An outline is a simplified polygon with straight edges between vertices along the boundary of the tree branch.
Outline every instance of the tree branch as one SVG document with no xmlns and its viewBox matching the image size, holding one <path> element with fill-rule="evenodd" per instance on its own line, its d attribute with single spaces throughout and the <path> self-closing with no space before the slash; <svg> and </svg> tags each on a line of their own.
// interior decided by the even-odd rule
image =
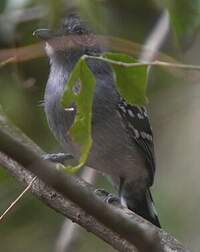
<svg viewBox="0 0 200 252">
<path fill-rule="evenodd" d="M 58 235 L 55 247 L 55 251 L 58 252 L 75 251 L 76 247 L 78 246 L 78 242 L 83 232 L 83 230 L 80 225 L 78 225 L 75 223 L 71 222 L 71 220 L 65 218 L 64 222 Z M 93 184 L 93 186 L 95 182 L 97 177 L 97 172 L 93 169 L 87 168 L 89 167 L 84 167 L 79 175 L 82 179 L 88 183 Z"/>
<path fill-rule="evenodd" d="M 34 183 L 32 189 L 31 187 L 31 192 L 35 195 L 44 203 L 59 213 L 70 219 L 74 222 L 78 223 L 88 231 L 93 233 L 106 242 L 112 246 L 120 251 L 125 251 L 129 252 L 134 251 L 134 247 L 126 242 L 126 241 L 122 239 L 116 234 L 101 224 L 94 218 L 86 213 L 86 212 L 70 201 L 65 199 L 62 195 L 57 192 L 38 179 Z M 9 174 L 16 178 L 19 182 L 26 186 L 28 185 L 34 176 L 34 175 L 25 169 L 15 161 L 10 158 L 6 155 L 0 152 L 0 162 L 3 167 L 5 167 Z"/>
<path fill-rule="evenodd" d="M 163 231 L 157 228 L 147 221 L 143 219 L 127 209 L 123 208 L 117 208 L 104 203 L 94 192 L 94 188 L 75 176 L 69 176 L 57 170 L 54 164 L 40 160 L 41 150 L 23 134 L 9 122 L 3 113 L 0 113 L 0 150 L 5 153 L 0 155 L 0 162 L 19 180 L 25 183 L 29 183 L 32 177 L 30 171 L 43 180 L 45 182 L 38 181 L 34 183 L 33 191 L 44 202 L 56 210 L 95 234 L 120 251 L 134 251 L 134 246 L 140 251 L 189 251 L 182 246 L 178 241 Z M 21 165 L 27 168 L 28 172 L 11 159 L 15 160 Z M 70 201 L 66 200 L 63 196 L 70 199 Z M 53 190 L 48 187 L 49 184 Z M 11 157 L 12 159 L 8 158 L 7 156 Z"/>
</svg>

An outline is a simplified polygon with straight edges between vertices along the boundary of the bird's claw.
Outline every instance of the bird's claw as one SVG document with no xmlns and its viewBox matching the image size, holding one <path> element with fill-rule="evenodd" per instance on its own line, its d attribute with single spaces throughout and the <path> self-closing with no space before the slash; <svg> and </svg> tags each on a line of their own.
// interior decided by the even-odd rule
<svg viewBox="0 0 200 252">
<path fill-rule="evenodd" d="M 106 202 L 106 203 L 111 204 L 117 206 L 119 206 L 120 208 L 121 204 L 119 197 L 115 196 L 111 194 L 110 193 L 106 199 L 105 198 Z"/>
<path fill-rule="evenodd" d="M 115 196 L 112 194 L 103 189 L 96 189 L 95 192 L 95 194 L 103 199 L 103 201 L 109 204 L 116 205 L 114 206 L 119 206 L 119 207 L 121 206 L 120 199 L 116 196 Z"/>
<path fill-rule="evenodd" d="M 104 198 L 108 196 L 110 193 L 103 189 L 97 189 L 96 188 L 95 193 L 97 196 L 104 197 Z"/>
</svg>

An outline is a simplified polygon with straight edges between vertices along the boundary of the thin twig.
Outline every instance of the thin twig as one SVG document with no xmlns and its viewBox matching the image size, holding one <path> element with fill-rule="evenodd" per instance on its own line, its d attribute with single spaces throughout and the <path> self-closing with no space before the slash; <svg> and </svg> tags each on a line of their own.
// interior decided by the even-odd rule
<svg viewBox="0 0 200 252">
<path fill-rule="evenodd" d="M 0 223 L 5 217 L 14 207 L 25 194 L 27 192 L 30 190 L 33 184 L 37 177 L 35 176 L 31 181 L 29 184 L 21 194 L 16 198 L 4 212 L 0 217 Z"/>
<path fill-rule="evenodd" d="M 85 55 L 84 54 L 83 59 L 92 59 L 101 60 L 103 61 L 114 65 L 118 65 L 118 66 L 130 68 L 135 67 L 152 66 L 160 66 L 176 68 L 188 70 L 200 70 L 200 66 L 194 65 L 185 64 L 177 63 L 166 62 L 162 61 L 144 62 L 129 63 L 117 61 L 109 59 L 104 56 L 93 56 Z"/>
<path fill-rule="evenodd" d="M 14 57 L 11 57 L 1 62 L 0 63 L 0 68 L 4 67 L 5 66 L 10 63 L 12 63 L 16 60 L 15 59 Z"/>
</svg>

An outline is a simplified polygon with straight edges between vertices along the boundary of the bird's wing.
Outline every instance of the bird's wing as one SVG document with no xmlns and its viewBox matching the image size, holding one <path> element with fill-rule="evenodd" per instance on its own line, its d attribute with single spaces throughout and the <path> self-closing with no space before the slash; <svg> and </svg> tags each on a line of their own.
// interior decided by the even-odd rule
<svg viewBox="0 0 200 252">
<path fill-rule="evenodd" d="M 154 146 L 153 141 L 153 136 L 152 131 L 149 120 L 146 108 L 143 106 L 133 106 L 129 104 L 128 104 L 122 99 L 118 105 L 118 110 L 122 119 L 124 125 L 129 135 L 137 144 L 143 153 L 147 163 L 147 167 L 149 168 L 149 173 L 151 177 L 151 184 L 152 186 L 154 176 L 155 168 Z"/>
</svg>

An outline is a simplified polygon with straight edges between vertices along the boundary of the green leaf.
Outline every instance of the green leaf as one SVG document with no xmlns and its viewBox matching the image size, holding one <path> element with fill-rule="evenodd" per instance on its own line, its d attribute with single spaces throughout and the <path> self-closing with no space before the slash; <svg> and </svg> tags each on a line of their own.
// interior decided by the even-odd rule
<svg viewBox="0 0 200 252">
<path fill-rule="evenodd" d="M 189 0 L 191 1 L 185 0 L 164 0 L 166 1 L 162 1 L 168 9 L 171 17 L 171 21 L 176 35 L 179 42 L 182 38 L 183 40 L 186 35 L 188 40 L 189 39 L 190 41 L 197 31 L 197 30 L 200 26 L 200 0 Z"/>
<path fill-rule="evenodd" d="M 64 93 L 61 100 L 61 105 L 65 108 L 69 107 L 70 106 L 72 102 L 76 101 L 77 98 L 73 91 L 73 88 L 76 84 L 76 80 L 77 82 L 80 78 L 80 70 L 82 62 L 82 60 L 81 58 L 75 66 L 69 77 L 68 82 L 66 84 L 65 88 Z"/>
<path fill-rule="evenodd" d="M 80 149 L 80 158 L 78 164 L 74 166 L 69 166 L 65 167 L 65 171 L 70 174 L 73 174 L 79 171 L 80 169 L 85 163 L 88 157 L 92 144 L 91 130 L 92 112 L 93 96 L 95 83 L 95 79 L 92 73 L 88 67 L 85 61 L 85 57 L 82 57 L 78 62 L 71 73 L 68 81 L 65 87 L 64 93 L 62 98 L 61 103 L 64 108 L 69 108 L 73 102 L 76 106 L 76 115 L 72 126 L 68 132 L 71 138 L 75 143 L 79 145 Z M 138 62 L 129 56 L 121 54 L 108 53 L 103 55 L 106 60 L 106 58 L 116 62 L 112 64 L 116 79 L 116 87 L 119 93 L 129 104 L 136 105 L 142 105 L 147 102 L 146 91 L 147 66 L 133 67 L 126 67 L 122 65 L 117 65 L 117 63 L 134 63 Z M 79 91 L 75 93 L 74 91 L 78 83 L 79 87 Z"/>
<path fill-rule="evenodd" d="M 80 146 L 80 157 L 78 165 L 74 166 L 67 166 L 65 170 L 69 173 L 73 174 L 79 171 L 80 169 L 85 163 L 88 157 L 88 155 L 92 145 L 91 130 L 92 107 L 93 99 L 93 94 L 95 82 L 95 79 L 92 73 L 88 67 L 84 59 L 82 57 L 76 65 L 70 76 L 63 95 L 61 103 L 64 108 L 69 107 L 73 101 L 76 105 L 76 114 L 75 119 L 72 126 L 69 131 L 69 133 L 73 141 Z M 74 94 L 73 89 L 77 83 L 78 80 L 80 87 L 78 94 Z"/>
<path fill-rule="evenodd" d="M 116 82 L 116 86 L 119 93 L 129 104 L 134 105 L 144 105 L 148 100 L 146 96 L 147 82 L 147 66 L 134 67 L 130 67 L 120 66 L 116 64 L 112 64 L 112 67 L 114 71 Z M 137 61 L 133 58 L 129 56 L 124 54 L 112 53 L 106 53 L 103 57 L 120 63 L 136 63 Z"/>
</svg>

